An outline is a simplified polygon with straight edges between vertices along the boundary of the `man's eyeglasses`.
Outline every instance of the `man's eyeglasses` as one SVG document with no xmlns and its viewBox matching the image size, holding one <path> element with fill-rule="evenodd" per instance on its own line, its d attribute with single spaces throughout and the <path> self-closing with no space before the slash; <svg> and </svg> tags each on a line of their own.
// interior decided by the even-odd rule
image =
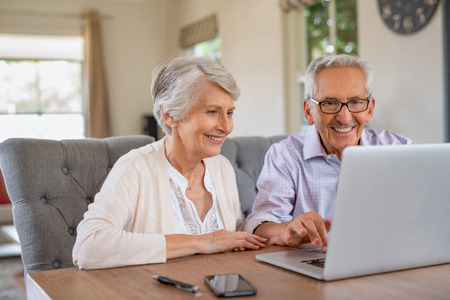
<svg viewBox="0 0 450 300">
<path fill-rule="evenodd" d="M 335 114 L 340 112 L 343 106 L 347 106 L 348 110 L 353 113 L 358 113 L 367 110 L 369 105 L 370 99 L 359 99 L 351 100 L 345 103 L 335 100 L 331 100 L 317 101 L 312 98 L 309 99 L 318 105 L 319 105 L 321 112 L 327 114 Z"/>
</svg>

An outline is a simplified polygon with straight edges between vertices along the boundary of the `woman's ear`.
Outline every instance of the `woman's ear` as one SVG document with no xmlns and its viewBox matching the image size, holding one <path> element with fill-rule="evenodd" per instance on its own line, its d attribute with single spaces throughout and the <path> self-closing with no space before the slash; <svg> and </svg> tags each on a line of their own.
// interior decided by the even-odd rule
<svg viewBox="0 0 450 300">
<path fill-rule="evenodd" d="M 166 124 L 167 125 L 172 128 L 177 126 L 176 122 L 173 119 L 173 118 L 169 116 L 169 115 L 165 113 L 163 107 L 161 107 L 161 111 L 163 119 Z"/>
</svg>

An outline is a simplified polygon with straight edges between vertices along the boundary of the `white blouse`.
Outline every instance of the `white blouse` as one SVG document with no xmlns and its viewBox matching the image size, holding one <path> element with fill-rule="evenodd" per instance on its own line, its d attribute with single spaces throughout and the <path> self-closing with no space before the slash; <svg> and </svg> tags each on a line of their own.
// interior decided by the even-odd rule
<svg viewBox="0 0 450 300">
<path fill-rule="evenodd" d="M 186 196 L 186 190 L 188 187 L 188 180 L 167 161 L 169 172 L 169 177 L 171 192 L 171 196 L 175 221 L 175 229 L 177 233 L 184 234 L 201 234 L 213 232 L 224 228 L 223 220 L 220 218 L 220 214 L 216 213 L 217 202 L 217 198 L 215 189 L 208 169 L 205 164 L 205 175 L 203 179 L 206 190 L 212 195 L 212 206 L 206 215 L 203 221 L 201 221 L 194 203 Z"/>
</svg>

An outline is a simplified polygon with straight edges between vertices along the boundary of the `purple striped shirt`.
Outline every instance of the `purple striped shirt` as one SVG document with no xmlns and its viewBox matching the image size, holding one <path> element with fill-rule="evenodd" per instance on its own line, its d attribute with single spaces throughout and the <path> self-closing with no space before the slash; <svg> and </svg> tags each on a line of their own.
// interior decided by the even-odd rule
<svg viewBox="0 0 450 300">
<path fill-rule="evenodd" d="M 313 124 L 307 131 L 293 134 L 279 143 L 272 145 L 266 155 L 264 165 L 257 183 L 258 193 L 254 203 L 252 213 L 247 217 L 245 230 L 252 233 L 258 225 L 264 222 L 284 223 L 292 220 L 299 215 L 311 211 L 317 211 L 324 220 L 329 219 L 333 214 L 341 161 L 333 154 L 328 155 L 321 145 L 318 133 Z M 411 140 L 403 136 L 387 131 L 378 132 L 373 129 L 365 128 L 361 137 L 361 145 L 379 145 L 412 144 Z"/>
</svg>

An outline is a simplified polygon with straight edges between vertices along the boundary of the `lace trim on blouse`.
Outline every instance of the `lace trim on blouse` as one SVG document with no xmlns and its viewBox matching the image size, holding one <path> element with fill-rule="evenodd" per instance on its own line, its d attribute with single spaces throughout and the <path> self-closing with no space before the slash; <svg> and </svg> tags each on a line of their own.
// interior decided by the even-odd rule
<svg viewBox="0 0 450 300">
<path fill-rule="evenodd" d="M 188 180 L 180 173 L 168 162 L 169 168 L 170 185 L 171 187 L 173 200 L 177 203 L 180 211 L 183 224 L 187 234 L 201 234 L 216 231 L 221 228 L 218 222 L 216 210 L 216 195 L 209 172 L 205 165 L 205 175 L 203 181 L 207 190 L 212 196 L 212 206 L 207 213 L 203 222 L 201 221 L 196 208 L 192 201 L 187 197 L 185 192 L 188 186 Z M 173 214 L 177 214 L 176 210 Z"/>
</svg>

